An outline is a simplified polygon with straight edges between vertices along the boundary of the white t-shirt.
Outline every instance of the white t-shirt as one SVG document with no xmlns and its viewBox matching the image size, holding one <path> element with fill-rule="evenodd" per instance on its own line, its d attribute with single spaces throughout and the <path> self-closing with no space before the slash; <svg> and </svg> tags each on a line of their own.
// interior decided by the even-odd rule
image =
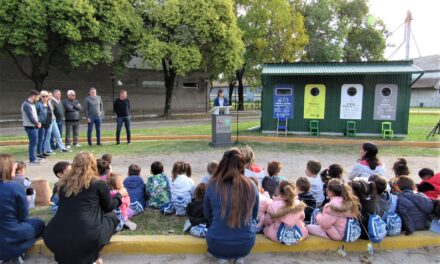
<svg viewBox="0 0 440 264">
<path fill-rule="evenodd" d="M 316 201 L 317 205 L 320 206 L 324 200 L 325 199 L 323 187 L 323 182 L 320 176 L 316 175 L 315 176 L 309 177 L 307 177 L 311 185 L 311 192 Z"/>
<path fill-rule="evenodd" d="M 224 106 L 224 98 L 219 98 L 218 102 L 219 100 L 219 106 Z"/>
</svg>

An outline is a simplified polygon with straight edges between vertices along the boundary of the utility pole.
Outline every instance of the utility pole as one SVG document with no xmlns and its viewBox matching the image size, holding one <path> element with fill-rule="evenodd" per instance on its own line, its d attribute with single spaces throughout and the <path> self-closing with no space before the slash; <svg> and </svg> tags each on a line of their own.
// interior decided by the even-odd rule
<svg viewBox="0 0 440 264">
<path fill-rule="evenodd" d="M 405 59 L 408 60 L 409 60 L 410 56 L 410 49 L 411 31 L 411 21 L 413 20 L 412 15 L 410 10 L 407 11 L 407 16 L 405 20 L 405 32 L 404 41 L 406 44 L 406 50 Z"/>
</svg>

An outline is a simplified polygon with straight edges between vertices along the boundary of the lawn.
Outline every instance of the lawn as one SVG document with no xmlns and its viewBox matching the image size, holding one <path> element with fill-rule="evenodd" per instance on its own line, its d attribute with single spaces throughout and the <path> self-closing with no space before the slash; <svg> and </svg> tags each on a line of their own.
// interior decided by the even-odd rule
<svg viewBox="0 0 440 264">
<path fill-rule="evenodd" d="M 149 209 L 147 208 L 143 213 L 130 219 L 137 224 L 137 230 L 135 231 L 123 230 L 117 234 L 124 235 L 169 235 L 167 234 L 179 235 L 183 234 L 183 225 L 187 218 L 185 217 L 178 217 L 174 215 L 170 216 L 165 216 L 161 214 L 158 210 Z M 45 207 L 38 207 L 30 210 L 30 217 L 37 217 L 43 219 L 47 223 L 53 217 L 50 211 L 50 207 Z"/>
</svg>

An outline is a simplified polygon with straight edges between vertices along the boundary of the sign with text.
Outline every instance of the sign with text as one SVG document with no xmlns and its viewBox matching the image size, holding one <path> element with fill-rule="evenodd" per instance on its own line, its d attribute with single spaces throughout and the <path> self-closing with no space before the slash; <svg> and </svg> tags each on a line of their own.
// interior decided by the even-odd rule
<svg viewBox="0 0 440 264">
<path fill-rule="evenodd" d="M 290 84 L 286 84 L 284 85 L 275 85 L 274 90 L 273 116 L 273 118 L 293 118 L 294 96 L 294 86 Z"/>
<path fill-rule="evenodd" d="M 326 88 L 324 84 L 308 84 L 305 86 L 304 103 L 304 119 L 324 119 L 325 115 L 325 108 Z"/>
<path fill-rule="evenodd" d="M 398 88 L 396 84 L 377 84 L 375 89 L 374 112 L 374 120 L 395 120 L 396 118 L 397 104 L 397 100 Z"/>
<path fill-rule="evenodd" d="M 362 119 L 362 110 L 363 90 L 363 86 L 360 84 L 343 84 L 341 90 L 341 96 L 340 115 L 340 119 L 347 119 L 358 120 Z"/>
<path fill-rule="evenodd" d="M 223 133 L 231 133 L 232 121 L 232 117 L 229 115 L 218 115 L 216 121 L 216 133 L 220 134 Z"/>
</svg>

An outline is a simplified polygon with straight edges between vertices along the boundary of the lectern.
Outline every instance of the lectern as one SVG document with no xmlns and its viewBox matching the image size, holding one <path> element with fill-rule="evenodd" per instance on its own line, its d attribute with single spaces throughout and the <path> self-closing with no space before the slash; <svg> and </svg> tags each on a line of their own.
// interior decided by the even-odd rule
<svg viewBox="0 0 440 264">
<path fill-rule="evenodd" d="M 211 109 L 210 113 L 212 113 L 212 140 L 209 145 L 216 147 L 223 146 L 228 146 L 232 145 L 231 140 L 232 117 L 229 113 L 229 106 L 221 107 L 216 106 Z"/>
</svg>

